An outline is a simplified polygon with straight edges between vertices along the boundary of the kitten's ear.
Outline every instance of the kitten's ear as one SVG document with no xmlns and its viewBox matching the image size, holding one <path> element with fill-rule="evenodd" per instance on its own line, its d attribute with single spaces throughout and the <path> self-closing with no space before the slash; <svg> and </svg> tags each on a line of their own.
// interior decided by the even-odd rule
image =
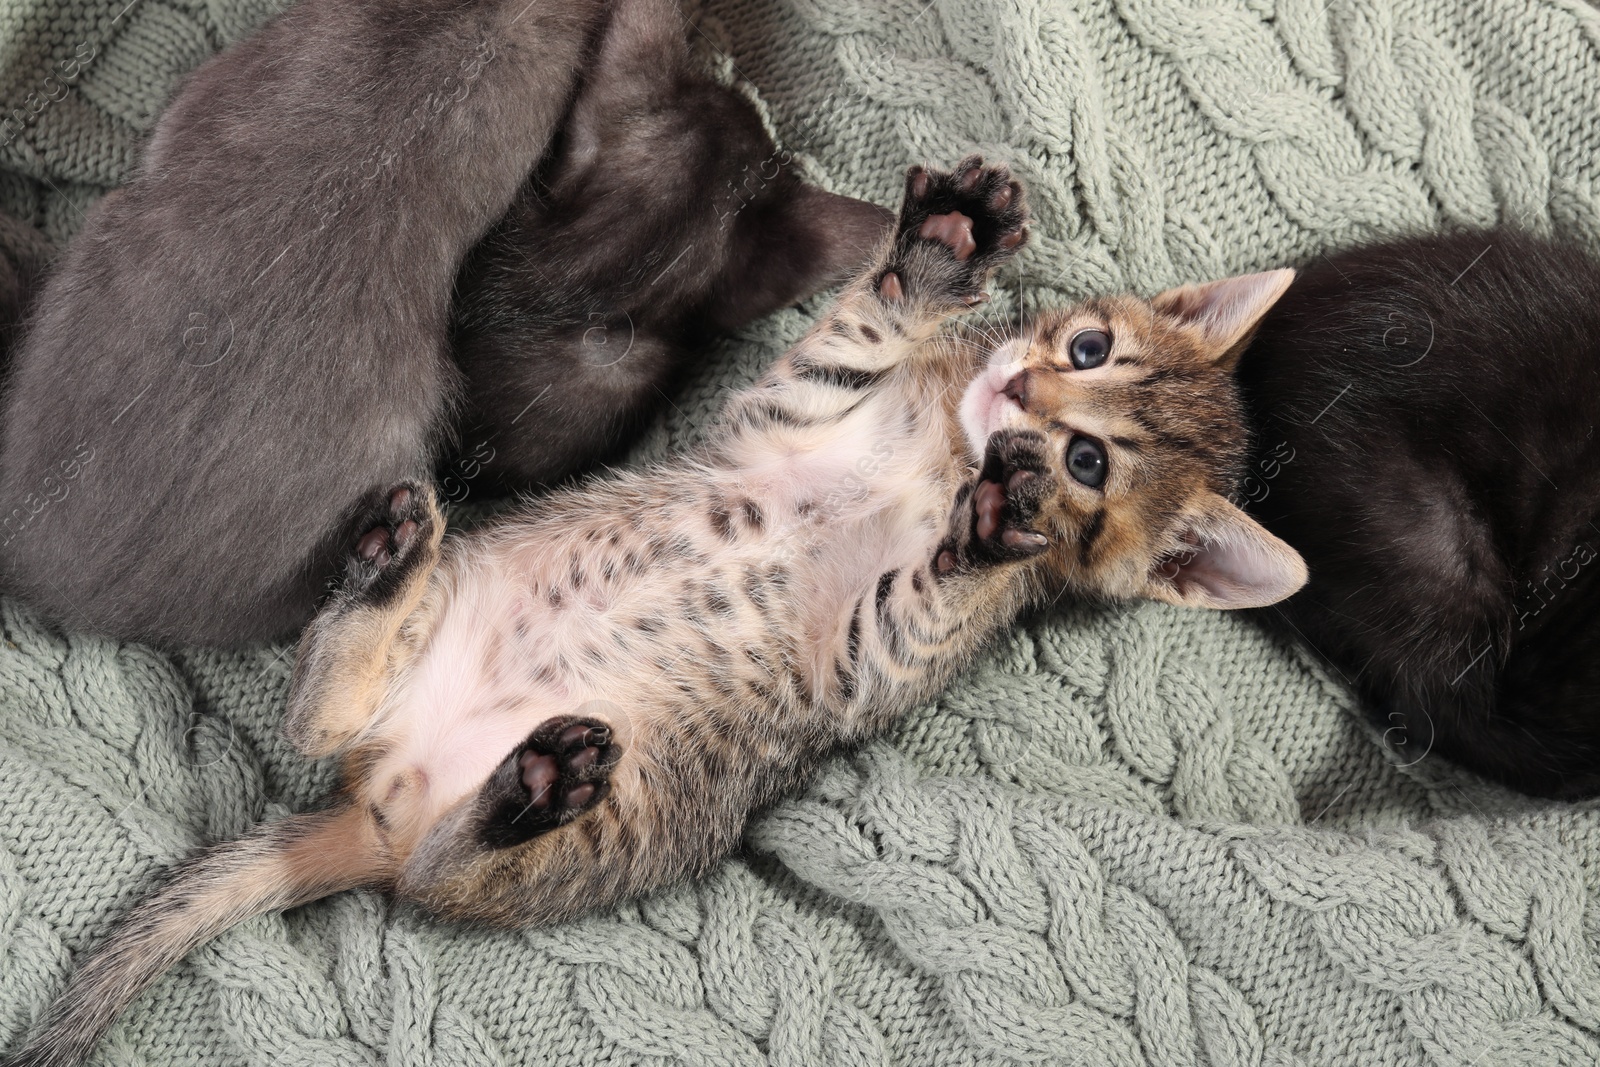
<svg viewBox="0 0 1600 1067">
<path fill-rule="evenodd" d="M 1299 554 L 1232 503 L 1214 493 L 1210 493 L 1181 530 L 1180 538 L 1188 548 L 1155 564 L 1144 593 L 1151 598 L 1180 606 L 1232 609 L 1262 607 L 1279 602 L 1299 590 L 1307 582 L 1307 569 Z"/>
<path fill-rule="evenodd" d="M 1160 293 L 1150 301 L 1156 309 L 1199 327 L 1215 358 L 1231 368 L 1266 313 L 1286 291 L 1296 276 L 1293 269 L 1280 269 L 1203 283 L 1189 284 Z"/>
<path fill-rule="evenodd" d="M 734 236 L 727 267 L 716 283 L 711 312 L 716 326 L 726 331 L 793 304 L 831 284 L 844 281 L 864 266 L 886 235 L 895 215 L 884 207 L 828 192 L 801 181 L 768 202 L 747 204 L 733 216 Z"/>
</svg>

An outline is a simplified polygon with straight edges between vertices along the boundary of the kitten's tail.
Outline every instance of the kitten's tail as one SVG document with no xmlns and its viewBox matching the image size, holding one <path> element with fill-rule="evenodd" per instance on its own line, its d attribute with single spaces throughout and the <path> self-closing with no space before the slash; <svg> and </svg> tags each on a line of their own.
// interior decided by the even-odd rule
<svg viewBox="0 0 1600 1067">
<path fill-rule="evenodd" d="M 256 828 L 241 839 L 207 848 L 173 869 L 166 883 L 121 920 L 106 941 L 92 952 L 51 1007 L 44 1025 L 7 1065 L 11 1067 L 70 1067 L 85 1060 L 116 1016 L 159 975 L 200 944 L 257 913 L 292 907 L 342 890 L 379 883 L 389 877 L 391 865 L 366 808 L 349 806 L 296 816 Z"/>
</svg>

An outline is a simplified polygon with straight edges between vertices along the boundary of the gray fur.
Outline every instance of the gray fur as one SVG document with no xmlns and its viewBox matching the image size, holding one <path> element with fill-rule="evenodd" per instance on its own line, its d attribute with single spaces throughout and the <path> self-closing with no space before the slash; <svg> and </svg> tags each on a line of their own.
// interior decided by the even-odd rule
<svg viewBox="0 0 1600 1067">
<path fill-rule="evenodd" d="M 0 563 L 6 585 L 67 626 L 141 640 L 234 644 L 284 635 L 306 620 L 348 534 L 342 519 L 376 489 L 430 475 L 463 410 L 475 412 L 505 458 L 495 472 L 509 486 L 560 475 L 618 443 L 645 402 L 670 380 L 674 353 L 698 324 L 729 325 L 814 289 L 838 266 L 829 250 L 859 248 L 878 230 L 876 215 L 832 197 L 814 215 L 861 239 L 807 244 L 776 265 L 788 287 L 769 300 L 722 300 L 722 265 L 737 265 L 742 221 L 726 232 L 700 217 L 676 227 L 700 267 L 661 291 L 600 284 L 651 258 L 636 242 L 666 238 L 648 223 L 671 206 L 637 194 L 666 180 L 713 181 L 684 167 L 699 156 L 694 132 L 651 138 L 653 128 L 721 122 L 683 95 L 646 89 L 693 84 L 737 113 L 732 91 L 708 86 L 689 72 L 676 8 L 665 0 L 541 4 L 517 0 L 395 5 L 364 0 L 304 0 L 256 34 L 201 66 L 160 119 L 134 180 L 98 204 L 42 291 L 0 412 Z M 677 317 L 636 315 L 660 334 L 641 337 L 632 381 L 601 389 L 583 364 L 560 382 L 565 401 L 528 407 L 548 381 L 515 373 L 525 363 L 562 377 L 585 328 L 662 302 L 682 309 Z M 452 286 L 469 252 L 502 217 L 496 240 L 467 268 L 462 337 L 469 390 L 448 351 Z M 713 146 L 712 163 L 729 167 L 774 151 L 758 123 Z M 635 203 L 630 232 L 585 194 L 600 187 Z"/>
<path fill-rule="evenodd" d="M 891 215 L 880 207 L 823 192 L 800 182 L 790 156 L 773 144 L 751 102 L 694 69 L 676 7 L 665 0 L 632 0 L 619 6 L 563 133 L 562 148 L 463 267 L 453 342 L 470 398 L 461 450 L 489 456 L 482 484 L 509 489 L 551 484 L 617 450 L 643 416 L 659 407 L 682 367 L 709 331 L 729 330 L 795 302 L 829 280 L 841 280 L 871 253 Z M 459 499 L 461 486 L 445 484 L 446 496 Z"/>
</svg>

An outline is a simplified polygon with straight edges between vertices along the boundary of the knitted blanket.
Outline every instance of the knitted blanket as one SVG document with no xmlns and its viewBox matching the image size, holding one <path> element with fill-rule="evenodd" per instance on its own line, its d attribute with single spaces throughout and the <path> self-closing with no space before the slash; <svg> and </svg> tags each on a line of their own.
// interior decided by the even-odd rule
<svg viewBox="0 0 1600 1067">
<path fill-rule="evenodd" d="M 96 1055 L 102 1064 L 727 1065 L 1476 1065 L 1600 1063 L 1600 818 L 1595 807 L 1528 802 L 1428 758 L 1400 767 L 1337 679 L 1245 618 L 1170 609 L 1059 604 L 1023 622 L 941 698 L 753 823 L 742 852 L 703 881 L 564 927 L 509 933 L 445 926 L 373 894 L 353 893 L 252 920 L 198 951 L 137 1002 Z M 690 6 L 697 48 L 763 99 L 775 130 L 823 184 L 891 204 L 910 161 L 953 161 L 972 149 L 1010 161 L 1031 189 L 1037 236 L 997 294 L 1002 315 L 1098 290 L 1141 289 L 1291 262 L 1384 233 L 1507 221 L 1600 244 L 1600 12 L 1576 0 L 704 0 Z M 20 603 L 0 603 L 0 1042 L 15 1044 L 72 966 L 165 865 L 200 844 L 318 802 L 333 768 L 301 762 L 278 736 L 292 649 L 168 654 L 47 629 Z M 27 226 L 0 227 L 11 261 L 74 232 L 86 202 L 130 172 L 139 138 L 182 73 L 271 14 L 273 0 L 0 0 L 0 209 Z M 802 330 L 819 305 L 780 314 L 719 348 L 640 449 L 652 456 L 692 438 L 728 387 L 748 380 Z"/>
</svg>

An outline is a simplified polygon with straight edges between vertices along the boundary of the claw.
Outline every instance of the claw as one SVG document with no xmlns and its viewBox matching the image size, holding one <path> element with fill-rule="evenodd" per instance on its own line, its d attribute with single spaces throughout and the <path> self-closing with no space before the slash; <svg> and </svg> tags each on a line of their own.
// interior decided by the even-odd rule
<svg viewBox="0 0 1600 1067">
<path fill-rule="evenodd" d="M 1001 543 L 1008 547 L 1022 549 L 1040 549 L 1048 546 L 1048 538 L 1044 535 L 1036 532 L 1013 529 L 1006 529 L 1001 536 Z"/>
<path fill-rule="evenodd" d="M 971 157 L 969 164 L 959 177 L 960 186 L 963 192 L 970 193 L 977 188 L 984 169 L 982 156 Z"/>
</svg>

